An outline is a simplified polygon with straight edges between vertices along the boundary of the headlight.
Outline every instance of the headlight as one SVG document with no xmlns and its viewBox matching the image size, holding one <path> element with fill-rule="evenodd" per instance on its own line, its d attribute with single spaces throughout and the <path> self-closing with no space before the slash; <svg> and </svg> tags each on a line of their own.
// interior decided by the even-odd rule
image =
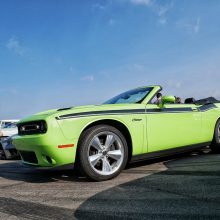
<svg viewBox="0 0 220 220">
<path fill-rule="evenodd" d="M 16 126 L 18 126 L 18 134 L 21 135 L 26 135 L 37 134 L 41 134 L 46 133 L 47 129 L 47 127 L 46 122 L 41 120 L 42 121 L 34 121 L 30 122 L 20 123 Z"/>
</svg>

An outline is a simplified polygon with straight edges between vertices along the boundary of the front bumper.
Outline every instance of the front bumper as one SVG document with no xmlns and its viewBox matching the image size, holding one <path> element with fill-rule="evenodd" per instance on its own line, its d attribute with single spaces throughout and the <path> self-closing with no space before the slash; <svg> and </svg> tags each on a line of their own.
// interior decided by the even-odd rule
<svg viewBox="0 0 220 220">
<path fill-rule="evenodd" d="M 44 167 L 36 165 L 35 165 L 28 163 L 28 164 L 23 162 L 22 164 L 24 167 L 33 168 L 36 170 L 43 171 L 56 171 L 69 170 L 73 170 L 74 168 L 75 163 L 74 165 L 74 163 L 57 166 L 51 167 Z"/>
<path fill-rule="evenodd" d="M 54 167 L 63 166 L 69 164 L 73 164 L 75 161 L 77 141 L 76 139 L 71 141 L 74 145 L 73 147 L 63 148 L 58 148 L 59 145 L 70 144 L 70 140 L 65 139 L 62 135 L 56 136 L 56 133 L 52 136 L 48 133 L 44 134 L 28 135 L 20 136 L 18 135 L 13 138 L 13 143 L 21 156 L 22 162 L 26 165 L 34 166 L 39 167 Z"/>
</svg>

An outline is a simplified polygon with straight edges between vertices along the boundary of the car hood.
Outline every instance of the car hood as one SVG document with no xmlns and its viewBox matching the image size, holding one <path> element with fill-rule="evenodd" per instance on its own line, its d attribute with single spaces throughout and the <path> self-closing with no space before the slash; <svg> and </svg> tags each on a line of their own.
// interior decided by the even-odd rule
<svg viewBox="0 0 220 220">
<path fill-rule="evenodd" d="M 78 113 L 89 112 L 100 111 L 117 110 L 136 109 L 144 108 L 144 104 L 142 107 L 142 104 L 105 104 L 101 105 L 93 105 L 79 106 L 66 108 L 56 109 L 46 111 L 42 112 L 36 114 L 25 118 L 18 122 L 20 123 L 28 121 L 39 120 L 46 120 L 46 118 L 53 117 L 57 117 L 65 115 Z"/>
</svg>

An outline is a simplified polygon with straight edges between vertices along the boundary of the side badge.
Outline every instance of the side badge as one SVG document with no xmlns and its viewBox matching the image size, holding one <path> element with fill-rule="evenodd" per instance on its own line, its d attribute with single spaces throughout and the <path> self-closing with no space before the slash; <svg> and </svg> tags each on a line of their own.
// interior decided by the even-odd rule
<svg viewBox="0 0 220 220">
<path fill-rule="evenodd" d="M 142 119 L 141 119 L 136 118 L 132 119 L 132 122 L 138 121 L 142 121 Z"/>
</svg>

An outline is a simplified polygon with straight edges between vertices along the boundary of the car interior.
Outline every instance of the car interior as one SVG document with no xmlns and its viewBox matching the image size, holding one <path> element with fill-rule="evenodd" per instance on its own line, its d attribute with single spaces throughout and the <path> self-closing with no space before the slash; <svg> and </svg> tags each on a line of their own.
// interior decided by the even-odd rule
<svg viewBox="0 0 220 220">
<path fill-rule="evenodd" d="M 211 104 L 216 103 L 220 103 L 220 101 L 213 97 L 209 97 L 202 99 L 196 100 L 196 99 L 192 97 L 188 98 L 185 99 L 183 103 L 181 100 L 182 100 L 180 97 L 174 96 L 176 100 L 174 103 L 169 103 L 172 104 L 188 104 L 203 105 Z M 151 104 L 155 104 L 155 102 L 157 98 L 156 95 L 158 94 L 156 94 L 153 99 L 152 98 Z"/>
</svg>

